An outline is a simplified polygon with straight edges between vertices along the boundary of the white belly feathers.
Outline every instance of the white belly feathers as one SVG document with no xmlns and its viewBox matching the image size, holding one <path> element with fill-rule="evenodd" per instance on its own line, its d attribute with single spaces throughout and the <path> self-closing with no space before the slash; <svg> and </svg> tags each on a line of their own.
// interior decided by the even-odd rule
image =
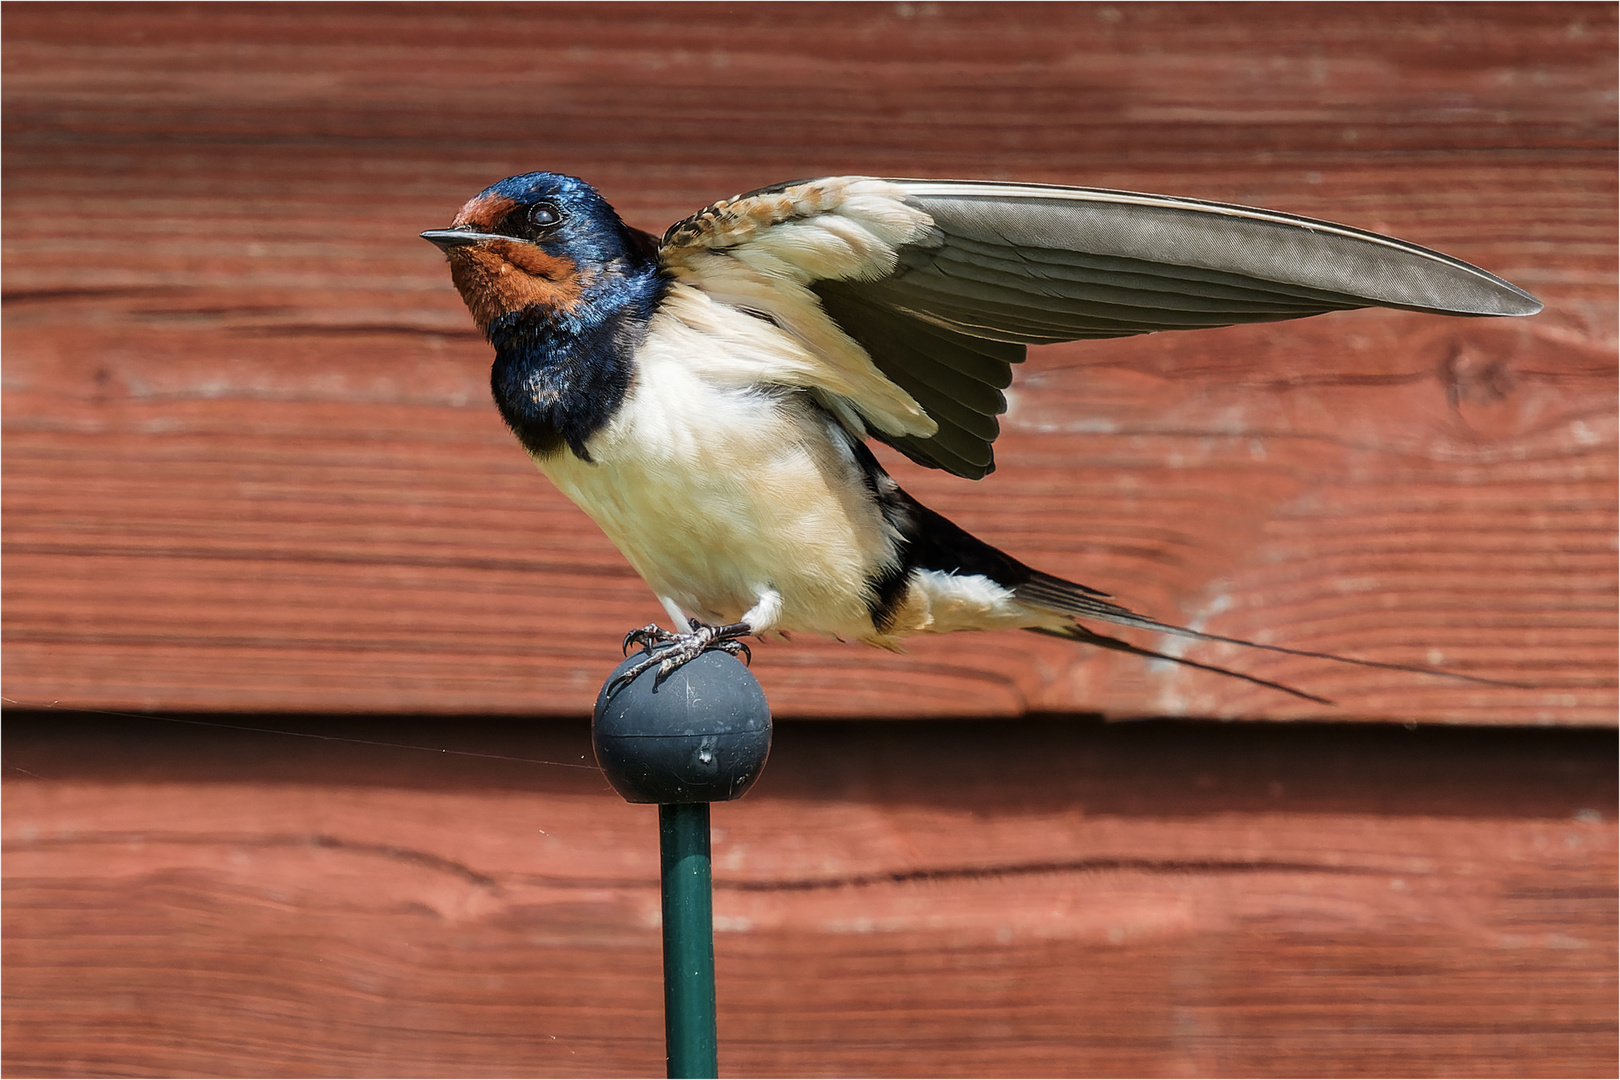
<svg viewBox="0 0 1620 1080">
<path fill-rule="evenodd" d="M 586 444 L 593 461 L 585 463 L 566 450 L 535 460 L 552 482 L 595 520 L 663 600 L 706 622 L 734 623 L 774 591 L 780 598 L 780 613 L 768 628 L 820 632 L 864 640 L 873 630 L 862 587 L 875 570 L 895 563 L 895 538 L 868 495 L 863 476 L 833 420 L 801 390 L 765 389 L 774 356 L 800 350 L 793 339 L 766 321 L 701 299 L 701 306 L 668 302 L 649 325 L 625 402 L 609 424 Z"/>
<path fill-rule="evenodd" d="M 534 460 L 555 485 L 597 522 L 667 607 L 714 625 L 748 620 L 754 632 L 777 630 L 821 633 L 895 649 L 903 635 L 1052 622 L 1054 618 L 1018 603 L 1010 590 L 982 576 L 930 571 L 914 572 L 884 634 L 873 626 L 869 582 L 899 562 L 899 534 L 884 518 L 839 423 L 781 373 L 803 367 L 804 347 L 798 339 L 769 322 L 677 285 L 648 327 L 625 401 L 608 425 L 588 440 L 589 463 L 564 450 Z"/>
</svg>

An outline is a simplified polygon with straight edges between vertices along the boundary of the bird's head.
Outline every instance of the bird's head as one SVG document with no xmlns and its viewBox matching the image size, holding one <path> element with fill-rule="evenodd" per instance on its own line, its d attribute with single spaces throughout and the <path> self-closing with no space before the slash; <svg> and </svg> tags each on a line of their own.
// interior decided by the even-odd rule
<svg viewBox="0 0 1620 1080">
<path fill-rule="evenodd" d="M 489 336 L 493 322 L 528 311 L 544 319 L 578 324 L 607 309 L 655 269 L 655 249 L 653 239 L 625 226 L 611 206 L 587 182 L 561 174 L 535 172 L 506 178 L 478 194 L 464 205 L 448 229 L 424 231 L 421 235 L 447 253 L 453 281 L 481 331 Z"/>
</svg>

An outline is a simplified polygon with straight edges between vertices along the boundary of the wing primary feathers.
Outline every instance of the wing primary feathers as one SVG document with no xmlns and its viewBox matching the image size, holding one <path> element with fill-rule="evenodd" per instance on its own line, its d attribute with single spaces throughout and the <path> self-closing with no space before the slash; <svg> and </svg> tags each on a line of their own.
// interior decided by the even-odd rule
<svg viewBox="0 0 1620 1080">
<path fill-rule="evenodd" d="M 908 263 L 912 273 L 961 278 L 1006 290 L 1010 295 L 1027 295 L 1033 302 L 1060 301 L 1065 309 L 1096 310 L 1100 313 L 1127 312 L 1133 309 L 1157 312 L 1173 317 L 1175 312 L 1190 312 L 1202 315 L 1237 316 L 1253 313 L 1299 317 L 1339 308 L 1358 306 L 1351 297 L 1327 301 L 1258 290 L 1195 288 L 1188 280 L 1137 274 L 1127 277 L 1104 273 L 1080 273 L 1059 264 L 1040 264 L 1030 261 L 991 260 L 982 256 L 967 258 L 947 246 L 925 264 Z"/>
<path fill-rule="evenodd" d="M 1039 293 L 1025 286 L 1016 289 L 982 274 L 948 273 L 937 269 L 915 270 L 878 287 L 883 291 L 910 298 L 914 304 L 932 302 L 953 313 L 959 310 L 994 317 L 996 324 L 1049 328 L 1068 337 L 1095 329 L 1126 333 L 1145 333 L 1165 330 L 1209 328 L 1250 322 L 1285 320 L 1334 310 L 1331 306 L 1319 305 L 1304 310 L 1289 306 L 1260 307 L 1255 305 L 1214 308 L 1173 307 L 1154 299 L 1153 303 L 1123 304 L 1065 294 Z"/>
<path fill-rule="evenodd" d="M 942 256 L 971 257 L 993 265 L 1021 265 L 1031 272 L 1063 276 L 1073 280 L 1109 284 L 1152 292 L 1244 300 L 1290 298 L 1305 306 L 1350 307 L 1363 306 L 1365 301 L 1347 294 L 1187 266 L 1059 248 L 1041 247 L 1015 248 L 986 244 L 960 237 L 954 237 L 937 248 L 909 247 L 899 253 L 902 265 L 924 265 L 931 259 Z"/>
<path fill-rule="evenodd" d="M 1512 284 L 1464 261 L 1393 238 L 1325 221 L 1237 205 L 1102 189 L 968 182 L 891 181 L 907 192 L 908 201 L 928 213 L 947 240 L 963 237 L 993 246 L 1068 249 L 1094 254 L 1138 258 L 1165 265 L 1194 267 L 1355 296 L 1363 307 L 1374 304 L 1457 315 L 1528 315 L 1541 309 L 1540 302 Z"/>
</svg>

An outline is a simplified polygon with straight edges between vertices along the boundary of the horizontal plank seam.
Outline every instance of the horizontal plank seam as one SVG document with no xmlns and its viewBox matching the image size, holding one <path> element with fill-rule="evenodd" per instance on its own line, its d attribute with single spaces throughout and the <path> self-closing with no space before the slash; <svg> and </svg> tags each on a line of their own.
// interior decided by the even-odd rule
<svg viewBox="0 0 1620 1080">
<path fill-rule="evenodd" d="M 1059 874 L 1131 871 L 1162 875 L 1211 874 L 1269 874 L 1300 873 L 1380 877 L 1392 871 L 1376 867 L 1281 860 L 1159 859 L 1105 857 L 1018 863 L 995 866 L 926 867 L 821 878 L 732 881 L 716 878 L 714 889 L 760 893 L 822 891 L 879 885 L 964 880 L 991 880 Z M 6 852 L 136 843 L 199 846 L 235 845 L 256 848 L 323 848 L 380 856 L 447 873 L 484 888 L 500 892 L 498 881 L 462 863 L 426 852 L 393 845 L 346 840 L 327 834 L 200 834 L 139 831 L 78 833 L 73 836 L 9 842 L 3 846 Z M 572 878 L 519 874 L 513 879 L 528 885 L 588 889 L 632 887 L 650 882 L 613 878 Z M 1403 867 L 1401 874 L 1424 876 L 1424 872 Z"/>
<path fill-rule="evenodd" d="M 323 833 L 295 834 L 201 834 L 140 831 L 136 832 L 83 832 L 67 837 L 7 842 L 0 850 L 6 851 L 51 849 L 120 844 L 159 844 L 193 846 L 233 845 L 254 848 L 309 848 L 332 849 L 379 856 L 420 866 L 458 877 L 472 884 L 499 892 L 497 880 L 464 864 L 429 852 L 392 845 L 349 840 Z"/>
</svg>

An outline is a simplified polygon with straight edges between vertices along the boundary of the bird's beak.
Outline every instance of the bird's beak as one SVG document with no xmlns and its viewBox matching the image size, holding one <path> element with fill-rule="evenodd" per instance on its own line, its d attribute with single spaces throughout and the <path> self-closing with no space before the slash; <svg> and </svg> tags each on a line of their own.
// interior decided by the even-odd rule
<svg viewBox="0 0 1620 1080">
<path fill-rule="evenodd" d="M 441 229 L 424 231 L 419 236 L 446 251 L 458 247 L 474 245 L 485 241 L 497 239 L 509 239 L 498 235 L 473 232 L 461 229 Z"/>
</svg>

